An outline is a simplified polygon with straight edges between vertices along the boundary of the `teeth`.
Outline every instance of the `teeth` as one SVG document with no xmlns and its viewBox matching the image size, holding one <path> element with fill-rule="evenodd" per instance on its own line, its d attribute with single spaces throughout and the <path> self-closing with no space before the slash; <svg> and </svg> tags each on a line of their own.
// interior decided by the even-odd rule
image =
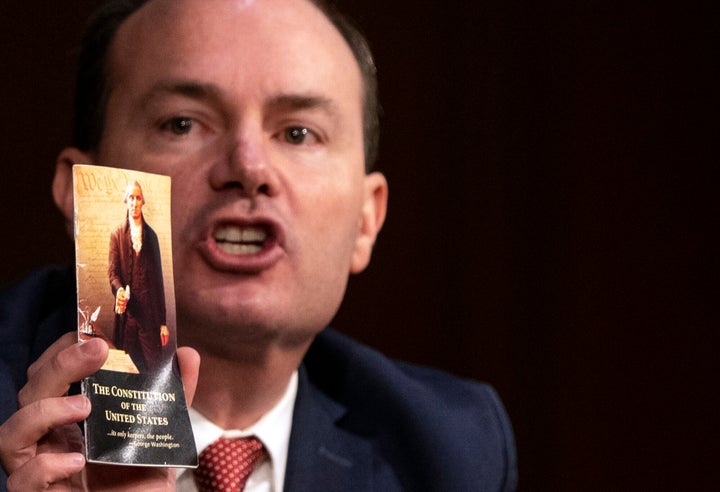
<svg viewBox="0 0 720 492">
<path fill-rule="evenodd" d="M 218 228 L 215 232 L 214 237 L 217 242 L 246 243 L 255 243 L 264 242 L 267 237 L 267 234 L 264 229 L 255 227 L 224 226 Z"/>
<path fill-rule="evenodd" d="M 255 254 L 261 252 L 263 248 L 263 244 L 267 237 L 267 233 L 264 229 L 256 227 L 222 226 L 217 229 L 214 234 L 214 238 L 219 248 L 228 254 L 239 255 Z"/>
<path fill-rule="evenodd" d="M 262 246 L 255 244 L 241 244 L 235 243 L 219 242 L 218 245 L 220 249 L 229 254 L 238 255 L 256 254 L 262 251 Z"/>
</svg>

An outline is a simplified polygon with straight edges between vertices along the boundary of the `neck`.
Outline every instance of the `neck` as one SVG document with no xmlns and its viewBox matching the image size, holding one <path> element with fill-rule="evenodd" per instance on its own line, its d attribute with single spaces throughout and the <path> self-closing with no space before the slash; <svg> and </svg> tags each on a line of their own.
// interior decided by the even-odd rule
<svg viewBox="0 0 720 492">
<path fill-rule="evenodd" d="M 309 341 L 303 348 L 290 350 L 280 347 L 257 349 L 240 348 L 230 357 L 200 347 L 196 347 L 201 356 L 201 365 L 198 385 L 193 403 L 193 407 L 223 429 L 245 429 L 256 422 L 276 405 L 285 393 L 293 372 L 297 369 L 310 343 Z"/>
</svg>

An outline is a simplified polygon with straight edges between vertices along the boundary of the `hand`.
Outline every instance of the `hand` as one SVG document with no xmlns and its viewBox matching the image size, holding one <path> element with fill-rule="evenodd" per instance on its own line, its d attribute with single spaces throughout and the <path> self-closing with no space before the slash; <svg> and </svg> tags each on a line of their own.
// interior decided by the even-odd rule
<svg viewBox="0 0 720 492">
<path fill-rule="evenodd" d="M 8 475 L 7 487 L 9 491 L 62 490 L 173 490 L 175 474 L 172 469 L 158 468 L 134 468 L 104 465 L 86 465 L 82 451 L 83 439 L 77 424 L 90 414 L 90 401 L 82 395 L 64 396 L 70 384 L 96 372 L 107 359 L 108 349 L 104 341 L 97 339 L 76 343 L 76 333 L 68 333 L 52 345 L 28 370 L 28 382 L 18 394 L 19 410 L 0 426 L 0 462 Z M 178 358 L 189 405 L 194 394 L 198 376 L 199 356 L 192 348 L 178 349 Z"/>
<path fill-rule="evenodd" d="M 161 325 L 160 330 L 161 345 L 163 346 L 163 347 L 167 345 L 169 341 L 169 336 L 170 334 L 167 325 Z"/>
<path fill-rule="evenodd" d="M 64 397 L 71 383 L 95 372 L 101 367 L 107 357 L 108 349 L 103 341 L 95 339 L 78 345 L 76 333 L 69 333 L 52 345 L 28 370 L 28 381 L 18 394 L 19 408 L 0 428 L 0 462 L 9 476 L 7 483 L 8 490 L 43 490 L 51 484 L 57 484 L 60 489 L 69 489 L 72 476 L 83 469 L 85 462 L 82 452 L 83 438 L 76 423 L 87 417 L 90 412 L 90 402 L 82 395 Z"/>
<path fill-rule="evenodd" d="M 116 314 L 122 314 L 125 312 L 127 304 L 129 299 L 124 288 L 120 287 L 116 292 L 116 296 L 115 309 Z"/>
</svg>

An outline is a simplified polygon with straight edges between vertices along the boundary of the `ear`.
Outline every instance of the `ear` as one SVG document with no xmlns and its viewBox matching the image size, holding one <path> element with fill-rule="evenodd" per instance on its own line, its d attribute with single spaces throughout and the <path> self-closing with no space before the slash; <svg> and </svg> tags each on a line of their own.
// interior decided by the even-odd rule
<svg viewBox="0 0 720 492">
<path fill-rule="evenodd" d="M 65 218 L 71 233 L 74 212 L 73 205 L 73 189 L 72 166 L 77 163 L 89 164 L 93 162 L 93 157 L 89 154 L 72 147 L 63 150 L 59 155 L 56 162 L 56 167 L 52 187 L 53 198 L 56 205 Z"/>
<path fill-rule="evenodd" d="M 364 194 L 359 231 L 350 265 L 350 273 L 358 273 L 365 269 L 368 265 L 376 238 L 384 222 L 387 210 L 388 190 L 387 181 L 381 173 L 374 172 L 364 176 Z"/>
</svg>

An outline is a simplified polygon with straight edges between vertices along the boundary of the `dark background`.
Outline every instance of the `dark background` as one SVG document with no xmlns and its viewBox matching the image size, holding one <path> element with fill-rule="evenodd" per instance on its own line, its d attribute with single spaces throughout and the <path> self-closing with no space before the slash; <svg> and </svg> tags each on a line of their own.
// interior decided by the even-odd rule
<svg viewBox="0 0 720 492">
<path fill-rule="evenodd" d="M 716 490 L 720 482 L 717 389 L 718 225 L 716 200 L 718 148 L 718 24 L 715 12 L 687 2 L 523 1 L 490 0 L 461 2 L 365 0 L 346 4 L 367 34 L 376 52 L 384 109 L 380 164 L 391 185 L 390 213 L 369 271 L 351 280 L 348 297 L 334 325 L 393 356 L 491 382 L 501 394 L 515 425 L 523 491 L 628 490 Z M 0 8 L 3 198 L 0 282 L 7 282 L 40 265 L 71 261 L 73 248 L 52 205 L 49 190 L 55 156 L 70 137 L 72 87 L 77 45 L 84 20 L 97 1 L 3 2 Z"/>
</svg>

